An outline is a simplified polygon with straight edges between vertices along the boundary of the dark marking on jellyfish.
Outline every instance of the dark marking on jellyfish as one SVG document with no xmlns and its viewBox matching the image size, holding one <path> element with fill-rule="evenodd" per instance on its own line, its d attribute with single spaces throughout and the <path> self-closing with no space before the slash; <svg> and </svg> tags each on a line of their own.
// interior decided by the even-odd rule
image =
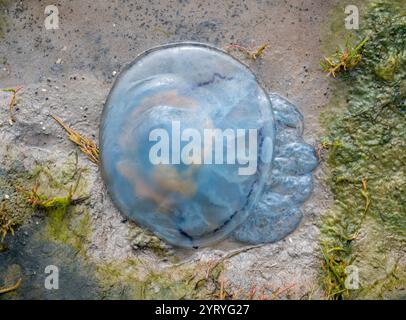
<svg viewBox="0 0 406 320">
<path fill-rule="evenodd" d="M 216 78 L 218 78 L 222 80 L 231 80 L 235 78 L 232 76 L 227 77 L 222 75 L 218 73 L 214 73 L 211 79 L 207 81 L 197 83 L 196 87 L 200 87 L 205 86 L 211 84 L 215 82 Z"/>
<path fill-rule="evenodd" d="M 221 229 L 225 227 L 227 224 L 231 222 L 236 215 L 240 212 L 244 211 L 247 207 L 249 203 L 250 197 L 252 193 L 257 182 L 257 180 L 255 180 L 252 185 L 248 194 L 245 202 L 241 209 L 238 210 L 233 213 L 223 224 L 218 227 L 212 232 L 213 234 L 217 232 Z"/>
<path fill-rule="evenodd" d="M 234 218 L 236 214 L 237 214 L 242 210 L 238 210 L 234 212 L 222 225 L 218 227 L 214 230 L 213 231 L 212 233 L 216 233 L 217 232 L 225 226 Z"/>
<path fill-rule="evenodd" d="M 260 142 L 258 148 L 258 160 L 260 160 L 260 156 L 262 153 L 263 143 L 265 138 L 264 137 L 263 133 L 263 129 L 262 127 L 259 131 L 258 136 L 259 134 L 259 140 Z M 257 171 L 259 167 L 259 164 L 258 166 L 259 161 L 257 161 Z"/>
<path fill-rule="evenodd" d="M 191 236 L 185 231 L 180 228 L 178 230 L 180 234 L 184 236 L 190 240 L 192 243 L 193 241 L 194 240 L 192 236 Z"/>
</svg>

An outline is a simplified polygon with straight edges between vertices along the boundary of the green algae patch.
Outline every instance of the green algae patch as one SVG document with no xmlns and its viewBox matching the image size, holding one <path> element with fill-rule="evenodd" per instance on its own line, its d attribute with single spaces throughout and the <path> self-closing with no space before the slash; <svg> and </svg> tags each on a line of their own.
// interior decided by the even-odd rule
<svg viewBox="0 0 406 320">
<path fill-rule="evenodd" d="M 47 240 L 69 245 L 79 252 L 84 253 L 84 246 L 91 235 L 91 229 L 90 214 L 86 208 L 78 205 L 89 197 L 85 194 L 86 184 L 83 177 L 85 171 L 77 166 L 77 162 L 68 161 L 61 167 L 49 166 L 37 167 L 35 175 L 35 184 L 27 194 L 28 201 L 34 209 L 46 211 L 46 218 L 45 233 L 41 235 Z"/>
<path fill-rule="evenodd" d="M 194 292 L 194 286 L 191 280 L 193 278 L 192 274 L 185 278 L 184 276 L 180 277 L 175 274 L 166 274 L 158 273 L 149 275 L 143 284 L 143 295 L 145 299 L 165 299 L 170 300 L 177 299 L 175 300 L 184 299 L 193 299 L 197 294 L 197 292 Z"/>
<path fill-rule="evenodd" d="M 201 263 L 197 262 L 191 264 L 179 266 L 176 265 L 168 267 L 159 272 L 153 272 L 149 274 L 144 281 L 144 287 L 143 294 L 146 299 L 218 299 L 220 295 L 220 277 L 224 269 L 224 265 L 222 262 L 214 264 L 208 263 Z"/>
<path fill-rule="evenodd" d="M 5 238 L 13 235 L 16 229 L 30 219 L 34 211 L 27 203 L 25 196 L 21 191 L 24 188 L 28 188 L 31 184 L 33 180 L 33 175 L 24 171 L 20 162 L 18 160 L 6 165 L 7 169 L 0 167 L 0 252 L 4 251 L 6 248 L 3 242 L 7 239 Z"/>
<path fill-rule="evenodd" d="M 340 76 L 331 103 L 335 103 L 323 116 L 323 122 L 327 127 L 327 135 L 323 144 L 329 150 L 327 164 L 330 176 L 328 182 L 334 197 L 334 203 L 330 211 L 323 215 L 320 225 L 323 265 L 321 281 L 327 297 L 332 299 L 351 298 L 405 298 L 406 278 L 406 264 L 403 251 L 406 245 L 406 171 L 406 144 L 406 7 L 399 2 L 374 2 L 365 8 L 365 13 L 361 18 L 360 38 L 368 38 L 359 65 L 352 71 Z M 348 285 L 350 267 L 355 267 L 359 279 L 358 288 Z"/>
<path fill-rule="evenodd" d="M 345 13 L 345 8 L 349 5 L 355 5 L 358 9 L 360 16 L 364 15 L 367 10 L 369 0 L 353 0 L 350 2 L 341 2 L 339 1 L 337 5 L 333 6 L 331 10 L 327 14 L 326 19 L 329 23 L 325 25 L 325 27 L 320 30 L 322 40 L 321 47 L 322 51 L 326 56 L 330 54 L 336 50 L 337 46 L 341 48 L 345 47 L 346 39 L 347 34 L 348 36 L 348 30 L 346 30 L 344 25 L 345 18 L 349 15 Z"/>
<path fill-rule="evenodd" d="M 81 212 L 75 209 L 64 209 L 62 210 L 52 212 L 47 222 L 46 229 L 48 239 L 53 241 L 71 245 L 74 248 L 80 253 L 84 254 L 85 245 L 90 237 L 91 229 L 89 212 L 85 211 Z"/>
<path fill-rule="evenodd" d="M 26 276 L 24 272 L 17 274 L 7 269 L 15 263 L 15 256 L 18 251 L 18 261 L 25 268 L 38 263 L 37 258 L 48 263 L 72 269 L 70 276 L 75 281 L 82 279 L 87 285 L 86 290 L 90 290 L 88 295 L 83 291 L 76 292 L 74 287 L 60 291 L 63 297 L 73 295 L 106 299 L 156 299 L 217 298 L 219 289 L 218 278 L 222 270 L 223 263 L 216 264 L 215 269 L 209 264 L 198 261 L 177 266 L 167 261 L 175 257 L 168 256 L 168 247 L 156 237 L 134 225 L 130 228 L 129 239 L 133 249 L 137 251 L 137 257 L 107 263 L 90 259 L 87 254 L 87 246 L 92 235 L 91 215 L 83 202 L 88 198 L 86 172 L 79 167 L 76 159 L 68 157 L 65 163 L 59 164 L 48 162 L 36 167 L 32 172 L 26 174 L 21 163 L 10 158 L 6 172 L 0 172 L 0 196 L 9 195 L 9 201 L 17 197 L 21 206 L 21 223 L 30 236 L 28 254 L 19 247 L 20 242 L 15 239 L 9 249 L 3 253 L 6 260 L 0 263 L 0 267 L 5 264 L 7 272 L 0 272 L 0 285 L 12 286 L 17 279 L 22 278 L 22 287 L 1 297 L 9 299 L 47 295 L 47 291 L 23 291 L 37 282 Z M 39 224 L 25 223 L 34 214 L 41 220 Z M 157 264 L 156 257 L 163 259 Z M 152 252 L 156 258 L 149 257 Z M 70 284 L 65 282 L 64 288 Z M 75 263 L 71 262 L 74 255 Z"/>
<path fill-rule="evenodd" d="M 109 263 L 103 263 L 97 265 L 96 277 L 103 297 L 110 299 L 177 299 L 214 299 L 219 297 L 219 277 L 224 268 L 223 263 L 218 263 L 214 265 L 198 261 L 188 264 L 159 266 L 146 258 L 138 258 L 134 260 L 130 259 Z"/>
<path fill-rule="evenodd" d="M 123 261 L 118 261 L 107 263 L 97 263 L 95 271 L 95 275 L 100 294 L 102 299 L 118 299 L 122 300 L 137 299 L 142 299 L 143 283 L 140 279 L 138 261 L 128 259 Z"/>
</svg>

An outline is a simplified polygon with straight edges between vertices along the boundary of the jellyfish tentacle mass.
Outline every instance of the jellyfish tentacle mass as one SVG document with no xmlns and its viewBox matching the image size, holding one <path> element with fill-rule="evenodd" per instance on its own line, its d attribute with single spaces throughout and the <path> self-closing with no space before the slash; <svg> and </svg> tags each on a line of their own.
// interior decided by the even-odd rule
<svg viewBox="0 0 406 320">
<path fill-rule="evenodd" d="M 291 102 L 276 94 L 271 94 L 270 97 L 275 117 L 276 127 L 275 158 L 269 181 L 266 183 L 263 194 L 247 219 L 233 234 L 236 239 L 240 241 L 255 244 L 278 241 L 294 231 L 300 223 L 303 217 L 300 207 L 310 196 L 313 188 L 313 182 L 312 171 L 318 166 L 314 148 L 304 142 L 302 137 L 303 129 L 303 116 Z"/>
<path fill-rule="evenodd" d="M 119 75 L 109 95 L 103 111 L 100 130 L 101 166 L 103 177 L 110 195 L 122 214 L 155 233 L 159 237 L 173 245 L 189 248 L 210 245 L 233 234 L 237 240 L 253 243 L 275 241 L 281 238 L 296 227 L 301 217 L 300 205 L 309 196 L 311 189 L 314 150 L 303 142 L 301 137 L 303 128 L 302 117 L 295 107 L 276 94 L 269 95 L 264 91 L 251 71 L 243 64 L 223 51 L 207 45 L 195 43 L 177 43 L 154 48 L 143 53 Z M 264 215 L 272 227 L 263 227 Z"/>
</svg>

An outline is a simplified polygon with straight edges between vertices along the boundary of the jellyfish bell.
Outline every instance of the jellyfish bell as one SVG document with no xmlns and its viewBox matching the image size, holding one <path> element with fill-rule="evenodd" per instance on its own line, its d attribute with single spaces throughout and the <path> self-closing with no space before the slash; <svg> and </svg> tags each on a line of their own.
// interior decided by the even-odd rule
<svg viewBox="0 0 406 320">
<path fill-rule="evenodd" d="M 207 45 L 195 43 L 177 43 L 154 48 L 142 54 L 120 74 L 110 93 L 103 111 L 100 130 L 101 168 L 108 191 L 122 214 L 154 232 L 160 238 L 176 246 L 187 247 L 198 247 L 208 245 L 227 237 L 247 219 L 261 195 L 270 175 L 275 137 L 275 123 L 270 99 L 253 74 L 247 67 L 223 51 Z"/>
</svg>

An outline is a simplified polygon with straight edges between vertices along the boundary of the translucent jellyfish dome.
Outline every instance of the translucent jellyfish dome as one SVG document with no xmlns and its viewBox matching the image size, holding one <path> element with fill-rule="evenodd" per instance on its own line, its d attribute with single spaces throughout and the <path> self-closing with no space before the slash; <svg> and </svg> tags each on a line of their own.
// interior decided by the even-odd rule
<svg viewBox="0 0 406 320">
<path fill-rule="evenodd" d="M 103 111 L 100 132 L 101 164 L 102 174 L 109 192 L 122 214 L 155 233 L 160 238 L 176 246 L 187 247 L 207 246 L 224 238 L 245 222 L 263 193 L 265 182 L 269 181 L 275 141 L 275 128 L 274 115 L 268 94 L 262 89 L 252 72 L 244 65 L 223 51 L 207 45 L 195 43 L 177 43 L 158 47 L 144 52 L 119 75 L 109 95 Z"/>
</svg>

